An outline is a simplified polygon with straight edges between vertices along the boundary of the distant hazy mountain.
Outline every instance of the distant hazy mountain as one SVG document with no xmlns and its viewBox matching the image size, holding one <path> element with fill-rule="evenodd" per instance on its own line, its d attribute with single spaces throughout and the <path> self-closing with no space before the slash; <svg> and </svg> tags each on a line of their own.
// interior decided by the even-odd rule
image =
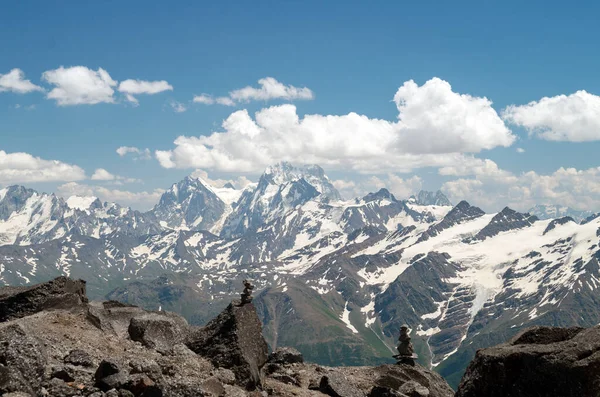
<svg viewBox="0 0 600 397">
<path fill-rule="evenodd" d="M 531 214 L 536 216 L 540 219 L 550 219 L 561 218 L 567 216 L 573 218 L 576 222 L 580 222 L 594 213 L 590 211 L 584 211 L 576 210 L 572 208 L 566 206 L 554 205 L 545 205 L 539 204 L 531 208 L 528 212 Z"/>
<path fill-rule="evenodd" d="M 419 205 L 429 206 L 433 205 L 438 206 L 452 206 L 452 205 L 448 198 L 440 191 L 433 192 L 421 190 L 416 196 L 411 196 L 408 201 L 412 203 Z"/>
</svg>

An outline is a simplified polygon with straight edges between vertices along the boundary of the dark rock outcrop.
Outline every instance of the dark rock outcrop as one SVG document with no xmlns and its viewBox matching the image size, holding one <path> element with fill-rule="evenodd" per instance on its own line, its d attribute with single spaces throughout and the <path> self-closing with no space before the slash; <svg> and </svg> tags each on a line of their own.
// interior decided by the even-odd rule
<svg viewBox="0 0 600 397">
<path fill-rule="evenodd" d="M 457 224 L 463 223 L 483 216 L 485 212 L 479 208 L 472 206 L 467 202 L 463 200 L 456 205 L 453 209 L 449 211 L 443 219 L 439 222 L 434 224 L 424 231 L 417 241 L 417 243 L 427 240 L 438 235 L 443 231 Z"/>
<path fill-rule="evenodd" d="M 573 218 L 569 216 L 564 217 L 552 220 L 548 225 L 545 230 L 544 229 L 543 235 L 545 235 L 557 227 L 557 226 L 566 224 L 570 222 L 575 222 Z"/>
<path fill-rule="evenodd" d="M 489 224 L 484 227 L 474 238 L 476 240 L 481 240 L 481 241 L 494 236 L 502 232 L 529 227 L 539 219 L 535 216 L 525 213 L 520 213 L 513 210 L 506 206 L 504 209 L 493 217 Z"/>
<path fill-rule="evenodd" d="M 109 359 L 105 359 L 100 364 L 94 375 L 96 381 L 95 385 L 105 392 L 112 389 L 116 389 L 124 385 L 127 381 L 128 373 L 124 372 L 116 361 Z"/>
<path fill-rule="evenodd" d="M 28 287 L 4 287 L 0 289 L 0 322 L 23 317 L 45 310 L 56 309 L 68 309 L 79 306 L 84 303 L 87 303 L 86 288 L 86 283 L 82 280 L 75 280 L 65 277 L 59 277 L 48 282 L 35 285 Z"/>
<path fill-rule="evenodd" d="M 239 307 L 236 303 L 232 303 L 216 318 L 210 322 L 203 328 L 191 334 L 186 345 L 194 352 L 207 358 L 216 366 L 231 369 L 235 373 L 237 382 L 248 389 L 253 389 L 262 386 L 261 370 L 267 361 L 268 355 L 268 347 L 262 335 L 262 326 L 253 304 L 245 304 Z"/>
<path fill-rule="evenodd" d="M 572 328 L 568 329 L 540 327 L 525 331 L 506 344 L 479 350 L 475 358 L 468 367 L 457 392 L 456 397 L 473 397 L 477 396 L 496 397 L 525 397 L 559 395 L 565 397 L 588 396 L 598 396 L 600 388 L 600 325 L 589 329 Z"/>
<path fill-rule="evenodd" d="M 84 351 L 79 349 L 74 349 L 76 350 L 71 350 L 67 356 L 65 356 L 64 361 L 67 364 L 71 364 L 77 366 L 92 367 L 94 364 L 92 357 L 88 353 Z"/>
<path fill-rule="evenodd" d="M 268 363 L 279 364 L 286 364 L 303 363 L 304 361 L 302 354 L 297 349 L 290 347 L 280 347 L 270 354 L 268 358 Z"/>
</svg>

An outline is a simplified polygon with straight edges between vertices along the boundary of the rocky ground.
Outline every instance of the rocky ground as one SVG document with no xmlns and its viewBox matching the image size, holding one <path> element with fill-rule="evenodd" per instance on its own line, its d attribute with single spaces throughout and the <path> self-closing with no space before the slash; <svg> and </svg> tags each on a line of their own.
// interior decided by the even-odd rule
<svg viewBox="0 0 600 397">
<path fill-rule="evenodd" d="M 183 317 L 169 312 L 151 311 L 113 301 L 88 303 L 84 281 L 61 278 L 31 287 L 8 287 L 0 289 L 0 395 L 8 397 L 44 396 L 141 397 L 171 396 L 176 397 L 209 396 L 222 397 L 257 396 L 408 397 L 537 397 L 541 396 L 600 397 L 600 326 L 589 328 L 566 328 L 536 327 L 523 332 L 505 344 L 480 350 L 467 369 L 456 395 L 440 375 L 417 365 L 383 365 L 375 367 L 326 367 L 304 362 L 301 354 L 293 348 L 281 348 L 269 354 L 254 305 L 234 302 L 204 327 L 189 326 Z"/>
<path fill-rule="evenodd" d="M 0 289 L 0 394 L 7 397 L 28 396 L 91 396 L 95 397 L 168 396 L 348 396 L 415 396 L 448 397 L 454 393 L 441 376 L 418 365 L 385 365 L 377 367 L 326 367 L 304 363 L 301 354 L 290 348 L 280 349 L 269 355 L 266 344 L 261 334 L 261 325 L 253 305 L 234 302 L 204 327 L 189 326 L 182 316 L 165 312 L 153 312 L 115 302 L 88 302 L 85 292 L 85 282 L 61 277 L 50 282 L 30 287 Z"/>
</svg>

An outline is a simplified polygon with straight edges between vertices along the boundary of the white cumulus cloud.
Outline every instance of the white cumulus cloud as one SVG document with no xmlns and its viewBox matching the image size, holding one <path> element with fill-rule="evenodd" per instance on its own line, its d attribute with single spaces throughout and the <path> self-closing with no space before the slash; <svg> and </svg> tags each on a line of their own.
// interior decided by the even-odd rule
<svg viewBox="0 0 600 397">
<path fill-rule="evenodd" d="M 137 104 L 138 100 L 133 96 L 142 94 L 151 95 L 167 91 L 172 91 L 174 87 L 164 80 L 158 81 L 148 81 L 129 79 L 120 83 L 117 90 L 125 94 L 128 101 Z"/>
<path fill-rule="evenodd" d="M 68 164 L 57 160 L 46 160 L 27 153 L 18 152 L 10 153 L 0 150 L 0 184 L 67 181 L 76 181 L 85 179 L 85 173 L 83 169 L 75 165 Z"/>
<path fill-rule="evenodd" d="M 116 176 L 106 170 L 102 168 L 98 168 L 100 169 L 96 169 L 94 173 L 91 177 L 92 180 L 107 181 L 115 180 Z"/>
<path fill-rule="evenodd" d="M 191 137 L 181 136 L 174 141 L 175 148 L 154 153 L 164 168 L 198 168 L 234 172 L 259 172 L 267 166 L 280 161 L 289 161 L 295 163 L 317 163 L 332 169 L 350 169 L 365 173 L 406 172 L 416 168 L 431 166 L 446 166 L 464 162 L 464 153 L 473 153 L 500 146 L 510 146 L 516 139 L 492 107 L 488 99 L 455 93 L 447 82 L 435 78 L 419 86 L 412 81 L 406 82 L 398 91 L 394 99 L 399 111 L 398 121 L 375 119 L 354 113 L 343 115 L 311 115 L 299 116 L 294 105 L 288 104 L 266 108 L 257 112 L 253 119 L 245 109 L 234 112 L 222 124 L 222 130 L 206 136 Z"/>
<path fill-rule="evenodd" d="M 0 74 L 0 92 L 12 92 L 22 94 L 28 93 L 36 91 L 44 91 L 43 88 L 34 84 L 29 80 L 25 79 L 25 75 L 23 71 L 17 68 L 14 68 L 6 74 Z"/>
<path fill-rule="evenodd" d="M 191 177 L 203 180 L 212 186 L 221 188 L 227 184 L 231 184 L 233 186 L 237 189 L 242 189 L 249 185 L 254 183 L 245 176 L 240 176 L 235 179 L 212 179 L 206 171 L 198 169 L 190 174 Z"/>
<path fill-rule="evenodd" d="M 582 90 L 570 95 L 560 95 L 552 97 L 546 97 L 528 104 L 519 106 L 513 105 L 509 106 L 502 112 L 502 116 L 506 121 L 525 128 L 529 131 L 530 135 L 535 135 L 543 139 L 553 141 L 565 141 L 580 142 L 600 140 L 600 97 Z"/>
<path fill-rule="evenodd" d="M 492 106 L 492 102 L 484 97 L 475 97 L 465 94 L 460 94 L 453 91 L 451 85 L 447 82 L 438 78 L 432 78 L 420 87 L 412 80 L 404 83 L 393 97 L 399 111 L 399 127 L 401 132 L 397 137 L 397 141 L 395 145 L 403 150 L 418 153 L 478 152 L 484 149 L 490 149 L 500 146 L 509 146 L 515 141 L 515 137 L 507 127 Z"/>
<path fill-rule="evenodd" d="M 107 71 L 101 68 L 96 71 L 83 66 L 77 66 L 66 68 L 62 66 L 57 69 L 44 72 L 41 78 L 48 83 L 55 86 L 47 95 L 48 98 L 56 100 L 58 105 L 63 106 L 87 104 L 91 105 L 101 103 L 114 103 L 114 88 L 118 84 L 111 77 Z"/>
<path fill-rule="evenodd" d="M 57 189 L 57 194 L 65 198 L 72 196 L 94 196 L 99 198 L 103 201 L 113 202 L 139 210 L 143 211 L 152 208 L 157 203 L 164 191 L 163 189 L 157 189 L 150 191 L 133 192 L 119 189 L 112 189 L 102 186 L 82 184 L 74 182 L 71 182 L 61 185 Z"/>
</svg>

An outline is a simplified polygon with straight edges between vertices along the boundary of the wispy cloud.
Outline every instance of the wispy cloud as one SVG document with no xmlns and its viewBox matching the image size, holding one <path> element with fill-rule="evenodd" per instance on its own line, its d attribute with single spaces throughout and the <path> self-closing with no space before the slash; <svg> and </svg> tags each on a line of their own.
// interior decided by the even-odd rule
<svg viewBox="0 0 600 397">
<path fill-rule="evenodd" d="M 93 174 L 90 179 L 96 181 L 103 181 L 110 182 L 115 184 L 134 183 L 141 183 L 141 180 L 138 179 L 125 177 L 113 174 L 106 170 L 102 168 L 97 168 Z"/>
<path fill-rule="evenodd" d="M 152 95 L 166 91 L 172 91 L 174 87 L 164 80 L 158 81 L 148 81 L 128 79 L 120 83 L 118 89 L 119 92 L 126 94 L 127 100 L 135 104 L 138 104 L 138 100 L 133 96 L 143 94 Z"/>
<path fill-rule="evenodd" d="M 133 155 L 134 160 L 146 160 L 152 158 L 151 152 L 148 148 L 142 149 L 135 147 L 126 146 L 122 146 L 116 149 L 116 153 L 121 157 L 127 156 L 129 154 Z"/>
<path fill-rule="evenodd" d="M 193 102 L 208 105 L 218 104 L 228 106 L 234 106 L 238 103 L 246 103 L 252 101 L 267 101 L 276 99 L 295 100 L 309 100 L 314 99 L 314 93 L 308 87 L 297 87 L 290 85 L 284 85 L 271 76 L 258 80 L 259 87 L 255 87 L 249 86 L 239 89 L 230 92 L 228 96 L 214 97 L 208 94 L 204 94 L 198 95 L 193 98 Z"/>
<path fill-rule="evenodd" d="M 188 110 L 187 106 L 186 105 L 182 103 L 177 101 L 171 100 L 170 102 L 169 100 L 169 105 L 174 112 L 178 113 L 182 113 Z"/>
</svg>

